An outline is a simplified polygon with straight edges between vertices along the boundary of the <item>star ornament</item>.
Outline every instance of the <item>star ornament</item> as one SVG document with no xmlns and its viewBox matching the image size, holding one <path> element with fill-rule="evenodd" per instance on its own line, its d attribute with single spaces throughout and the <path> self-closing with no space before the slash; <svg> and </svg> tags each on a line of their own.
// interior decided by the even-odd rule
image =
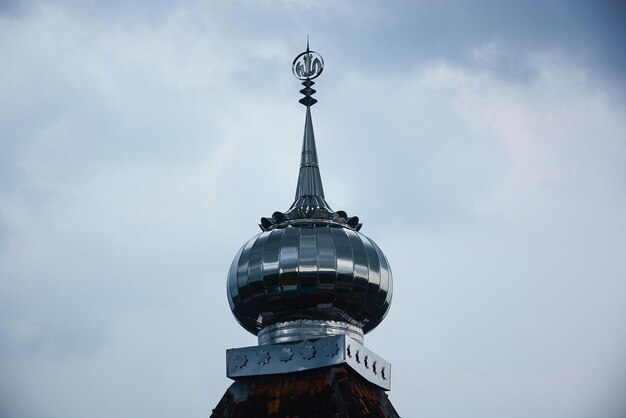
<svg viewBox="0 0 626 418">
<path fill-rule="evenodd" d="M 300 353 L 302 358 L 306 360 L 309 360 L 315 357 L 316 353 L 316 350 L 314 346 L 307 343 L 302 349 Z"/>
<path fill-rule="evenodd" d="M 291 360 L 293 356 L 293 352 L 290 348 L 284 347 L 280 352 L 278 356 L 280 361 L 287 362 Z"/>
<path fill-rule="evenodd" d="M 236 353 L 233 357 L 231 361 L 231 364 L 235 367 L 240 369 L 246 366 L 248 360 L 246 355 L 242 353 Z"/>
<path fill-rule="evenodd" d="M 260 350 L 256 356 L 256 360 L 258 365 L 263 366 L 266 364 L 268 364 L 271 358 L 271 356 L 268 351 L 264 350 Z"/>
</svg>

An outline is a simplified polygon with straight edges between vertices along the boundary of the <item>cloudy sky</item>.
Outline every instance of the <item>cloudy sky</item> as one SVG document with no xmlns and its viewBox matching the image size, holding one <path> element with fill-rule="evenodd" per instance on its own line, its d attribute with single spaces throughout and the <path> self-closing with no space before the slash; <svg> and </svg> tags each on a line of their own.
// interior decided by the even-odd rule
<svg viewBox="0 0 626 418">
<path fill-rule="evenodd" d="M 65 418 L 207 417 L 230 383 L 225 376 L 225 349 L 256 344 L 256 339 L 238 326 L 229 311 L 225 293 L 226 272 L 238 248 L 256 233 L 259 218 L 289 207 L 295 190 L 304 117 L 290 63 L 311 35 L 311 46 L 325 57 L 326 68 L 316 84 L 318 104 L 312 109 L 325 192 L 332 208 L 360 216 L 364 232 L 384 250 L 394 270 L 395 297 L 387 320 L 364 339 L 367 346 L 394 364 L 391 401 L 404 417 L 459 418 L 619 418 L 626 410 L 626 6 L 618 1 L 309 1 L 301 0 L 141 1 L 5 1 L 0 4 L 0 417 Z"/>
</svg>

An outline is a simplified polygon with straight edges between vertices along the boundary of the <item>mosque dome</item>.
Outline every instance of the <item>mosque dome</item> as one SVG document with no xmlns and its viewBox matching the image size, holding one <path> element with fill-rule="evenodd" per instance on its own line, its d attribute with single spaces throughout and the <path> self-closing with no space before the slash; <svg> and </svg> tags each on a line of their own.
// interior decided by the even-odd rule
<svg viewBox="0 0 626 418">
<path fill-rule="evenodd" d="M 261 218 L 261 233 L 249 240 L 236 254 L 228 274 L 227 293 L 231 309 L 238 322 L 248 331 L 259 336 L 259 344 L 293 341 L 335 334 L 346 334 L 362 342 L 363 334 L 372 330 L 383 320 L 390 306 L 392 295 L 392 273 L 386 257 L 374 241 L 359 232 L 362 225 L 356 216 L 350 217 L 343 211 L 333 212 L 325 200 L 318 162 L 310 108 L 317 101 L 310 96 L 315 92 L 312 79 L 318 76 L 323 68 L 321 57 L 308 49 L 294 61 L 294 74 L 302 80 L 305 87 L 301 92 L 306 96 L 299 101 L 307 107 L 300 169 L 295 200 L 287 212 L 276 212 L 269 218 Z M 304 54 L 304 59 L 296 63 Z"/>
</svg>

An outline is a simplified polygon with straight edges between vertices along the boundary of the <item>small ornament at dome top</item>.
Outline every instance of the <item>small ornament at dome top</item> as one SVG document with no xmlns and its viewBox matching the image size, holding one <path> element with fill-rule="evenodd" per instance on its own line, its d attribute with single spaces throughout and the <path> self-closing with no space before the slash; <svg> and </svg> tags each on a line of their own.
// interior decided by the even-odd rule
<svg viewBox="0 0 626 418">
<path fill-rule="evenodd" d="M 307 49 L 295 58 L 292 65 L 292 73 L 301 81 L 304 88 L 299 92 L 305 96 L 305 97 L 299 100 L 300 103 L 308 107 L 313 105 L 318 101 L 311 96 L 317 91 L 311 88 L 315 83 L 312 80 L 320 76 L 324 68 L 324 61 L 320 54 L 310 50 L 308 36 L 307 38 Z"/>
</svg>

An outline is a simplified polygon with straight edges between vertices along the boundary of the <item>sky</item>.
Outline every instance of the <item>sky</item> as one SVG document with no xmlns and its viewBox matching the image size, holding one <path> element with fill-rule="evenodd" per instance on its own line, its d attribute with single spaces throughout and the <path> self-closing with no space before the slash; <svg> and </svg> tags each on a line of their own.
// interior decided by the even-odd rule
<svg viewBox="0 0 626 418">
<path fill-rule="evenodd" d="M 441 418 L 622 418 L 626 412 L 626 103 L 626 6 L 620 1 L 307 1 L 303 0 L 127 1 L 0 1 L 0 417 L 13 418 L 207 417 L 231 383 L 225 376 L 225 349 L 254 345 L 257 339 L 235 323 L 226 300 L 226 274 L 237 249 L 258 232 L 259 218 L 290 207 L 296 184 L 305 113 L 290 66 L 310 35 L 311 47 L 325 57 L 325 70 L 315 83 L 317 103 L 312 110 L 322 177 L 329 206 L 358 216 L 364 224 L 361 232 L 376 241 L 388 258 L 394 272 L 394 298 L 387 319 L 364 339 L 366 346 L 393 364 L 391 401 L 402 416 Z"/>
</svg>

